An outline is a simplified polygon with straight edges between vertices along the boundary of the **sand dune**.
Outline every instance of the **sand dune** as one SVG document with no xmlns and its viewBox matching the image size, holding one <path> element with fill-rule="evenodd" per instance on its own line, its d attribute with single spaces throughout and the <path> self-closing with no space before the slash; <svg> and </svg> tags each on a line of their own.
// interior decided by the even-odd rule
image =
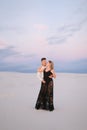
<svg viewBox="0 0 87 130">
<path fill-rule="evenodd" d="M 87 74 L 69 74 L 57 73 L 57 77 L 54 81 L 54 103 L 55 109 L 53 112 L 42 110 L 35 110 L 34 108 L 40 87 L 40 81 L 37 79 L 36 74 L 13 73 L 11 73 L 13 72 L 0 72 L 0 130 L 87 130 L 87 100 Z"/>
</svg>

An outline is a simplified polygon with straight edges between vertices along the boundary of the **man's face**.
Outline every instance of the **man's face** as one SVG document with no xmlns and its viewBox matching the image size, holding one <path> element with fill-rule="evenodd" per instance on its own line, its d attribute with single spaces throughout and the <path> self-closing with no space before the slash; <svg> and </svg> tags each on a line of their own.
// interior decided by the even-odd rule
<svg viewBox="0 0 87 130">
<path fill-rule="evenodd" d="M 43 60 L 42 63 L 43 66 L 46 66 L 47 63 L 46 60 Z"/>
</svg>

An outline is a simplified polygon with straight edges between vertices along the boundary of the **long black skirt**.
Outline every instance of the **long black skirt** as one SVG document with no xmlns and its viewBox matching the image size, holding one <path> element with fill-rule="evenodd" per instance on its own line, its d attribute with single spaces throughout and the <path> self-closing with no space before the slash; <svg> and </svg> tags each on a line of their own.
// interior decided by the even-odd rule
<svg viewBox="0 0 87 130">
<path fill-rule="evenodd" d="M 52 80 L 48 83 L 41 83 L 41 87 L 36 103 L 35 108 L 38 109 L 43 109 L 53 111 L 54 110 L 53 97 L 53 80 Z"/>
</svg>

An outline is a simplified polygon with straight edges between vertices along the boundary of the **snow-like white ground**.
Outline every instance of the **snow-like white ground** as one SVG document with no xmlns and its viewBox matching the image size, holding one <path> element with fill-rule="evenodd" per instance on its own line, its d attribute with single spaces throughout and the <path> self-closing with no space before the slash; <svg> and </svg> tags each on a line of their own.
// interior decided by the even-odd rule
<svg viewBox="0 0 87 130">
<path fill-rule="evenodd" d="M 57 73 L 57 77 L 54 81 L 54 103 L 55 109 L 53 112 L 42 110 L 37 110 L 34 108 L 36 101 L 40 88 L 40 82 L 37 78 L 36 74 L 13 73 L 10 72 L 0 72 L 0 130 L 87 130 L 87 74 L 69 74 Z"/>
</svg>

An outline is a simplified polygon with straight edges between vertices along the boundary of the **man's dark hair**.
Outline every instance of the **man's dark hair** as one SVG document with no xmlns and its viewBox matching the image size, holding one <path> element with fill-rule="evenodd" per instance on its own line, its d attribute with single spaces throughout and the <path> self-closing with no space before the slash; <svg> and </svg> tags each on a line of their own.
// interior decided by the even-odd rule
<svg viewBox="0 0 87 130">
<path fill-rule="evenodd" d="M 46 58 L 41 58 L 41 61 L 46 60 Z"/>
</svg>

